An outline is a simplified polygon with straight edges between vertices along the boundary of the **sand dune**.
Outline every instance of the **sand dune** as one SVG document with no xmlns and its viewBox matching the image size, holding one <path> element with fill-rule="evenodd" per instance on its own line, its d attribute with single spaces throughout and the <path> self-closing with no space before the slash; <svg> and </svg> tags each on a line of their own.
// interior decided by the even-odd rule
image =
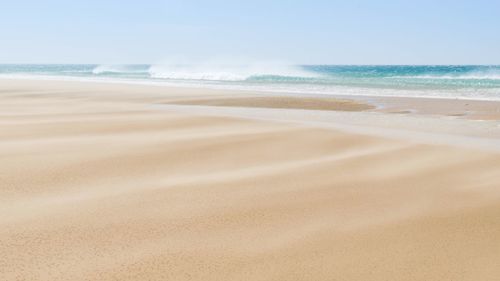
<svg viewBox="0 0 500 281">
<path fill-rule="evenodd" d="M 130 87 L 118 85 L 0 81 L 0 280 L 386 280 L 498 280 L 500 270 L 500 154 L 492 152 L 363 135 L 311 126 L 157 110 L 150 104 L 184 100 L 227 98 L 227 94 L 209 90 L 167 90 L 157 87 Z"/>
</svg>

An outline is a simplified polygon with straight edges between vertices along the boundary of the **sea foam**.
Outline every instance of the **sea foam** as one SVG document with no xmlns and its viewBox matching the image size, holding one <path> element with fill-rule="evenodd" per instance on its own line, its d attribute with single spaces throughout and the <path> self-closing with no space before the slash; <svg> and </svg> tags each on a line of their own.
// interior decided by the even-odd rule
<svg viewBox="0 0 500 281">
<path fill-rule="evenodd" d="M 149 73 L 152 78 L 183 80 L 197 80 L 220 81 L 244 81 L 254 77 L 272 76 L 283 77 L 307 77 L 311 78 L 319 76 L 318 74 L 306 70 L 299 66 L 280 64 L 275 64 L 257 63 L 240 65 L 234 64 L 221 64 L 203 63 L 201 64 L 172 64 L 154 65 L 149 68 Z"/>
</svg>

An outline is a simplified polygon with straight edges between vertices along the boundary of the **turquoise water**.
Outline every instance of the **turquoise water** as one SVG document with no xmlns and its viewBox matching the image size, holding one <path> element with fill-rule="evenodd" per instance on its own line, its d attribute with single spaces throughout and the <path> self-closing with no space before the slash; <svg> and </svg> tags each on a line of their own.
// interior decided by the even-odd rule
<svg viewBox="0 0 500 281">
<path fill-rule="evenodd" d="M 257 90 L 311 94 L 390 96 L 405 96 L 459 98 L 500 100 L 500 66 L 347 66 L 325 65 L 292 65 L 261 63 L 240 65 L 212 64 L 192 65 L 54 65 L 0 65 L 0 77 L 34 77 L 42 79 L 94 80 L 115 82 L 163 84 L 170 85 L 236 89 Z"/>
</svg>

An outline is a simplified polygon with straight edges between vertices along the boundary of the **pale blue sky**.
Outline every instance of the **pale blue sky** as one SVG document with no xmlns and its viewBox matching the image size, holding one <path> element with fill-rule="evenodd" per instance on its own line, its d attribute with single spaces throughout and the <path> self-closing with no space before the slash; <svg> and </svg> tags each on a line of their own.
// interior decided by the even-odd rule
<svg viewBox="0 0 500 281">
<path fill-rule="evenodd" d="M 500 64 L 500 0 L 454 1 L 423 0 L 321 1 L 266 1 L 262 0 L 244 1 L 183 1 L 153 0 L 136 1 L 100 0 L 63 1 L 49 0 L 19 0 L 15 1 L 2 1 L 0 9 L 0 63 L 156 63 L 180 56 L 193 60 L 206 60 L 235 57 L 253 60 L 270 60 L 309 64 Z"/>
</svg>

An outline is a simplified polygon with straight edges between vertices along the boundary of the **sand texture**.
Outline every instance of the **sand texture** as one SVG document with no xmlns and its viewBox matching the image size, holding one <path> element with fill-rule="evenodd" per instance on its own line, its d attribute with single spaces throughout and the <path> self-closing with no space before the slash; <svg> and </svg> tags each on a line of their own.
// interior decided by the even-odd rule
<svg viewBox="0 0 500 281">
<path fill-rule="evenodd" d="M 227 101 L 230 95 L 225 92 L 140 86 L 0 80 L 0 280 L 176 280 L 220 281 L 225 280 L 346 280 L 491 281 L 500 279 L 500 153 L 366 135 L 299 124 L 180 112 L 154 106 L 167 103 L 211 105 L 222 106 L 221 100 L 232 106 L 257 106 L 265 100 L 245 97 L 235 102 Z M 329 102 L 336 107 L 345 102 L 345 110 L 365 110 L 372 106 L 339 100 Z M 293 108 L 301 108 L 300 102 L 292 99 Z"/>
</svg>

